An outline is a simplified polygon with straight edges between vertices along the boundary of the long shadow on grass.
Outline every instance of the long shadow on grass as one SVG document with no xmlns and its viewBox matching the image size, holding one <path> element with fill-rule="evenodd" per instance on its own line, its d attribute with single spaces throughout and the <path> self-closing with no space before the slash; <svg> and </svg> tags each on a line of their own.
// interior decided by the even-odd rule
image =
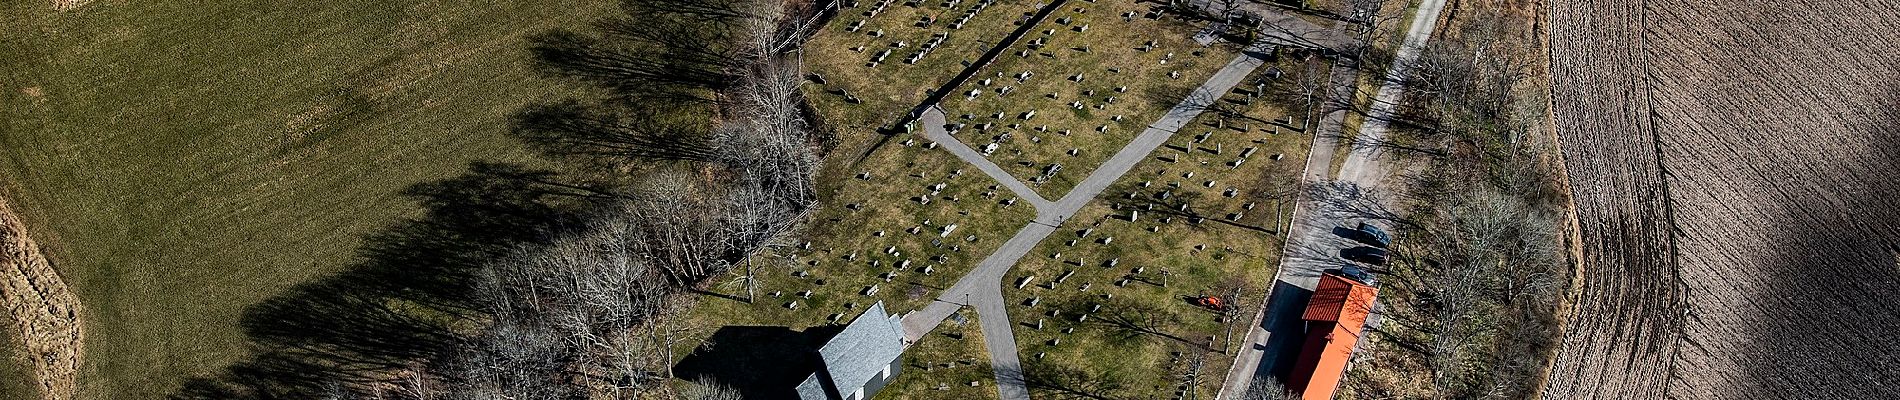
<svg viewBox="0 0 1900 400">
<path fill-rule="evenodd" d="M 470 289 L 478 266 L 518 247 L 546 242 L 556 228 L 574 217 L 561 204 L 568 198 L 591 196 L 588 192 L 551 184 L 553 175 L 512 165 L 477 163 L 462 177 L 416 185 L 403 192 L 423 204 L 426 212 L 366 238 L 357 263 L 338 274 L 301 285 L 247 309 L 240 323 L 258 352 L 252 357 L 231 366 L 220 376 L 194 379 L 172 395 L 176 398 L 318 398 L 340 384 L 379 382 L 461 341 L 452 326 L 477 314 Z"/>
</svg>

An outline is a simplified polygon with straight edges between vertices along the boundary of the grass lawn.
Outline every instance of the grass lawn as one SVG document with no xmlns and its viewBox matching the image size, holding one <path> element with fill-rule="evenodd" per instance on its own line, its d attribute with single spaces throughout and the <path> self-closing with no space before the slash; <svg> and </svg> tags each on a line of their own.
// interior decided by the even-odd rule
<svg viewBox="0 0 1900 400">
<path fill-rule="evenodd" d="M 1014 24 L 1036 10 L 1032 0 L 995 0 L 972 17 L 960 28 L 953 29 L 950 24 L 981 4 L 979 0 L 960 0 L 951 8 L 942 0 L 928 0 L 912 3 L 907 0 L 895 0 L 874 16 L 864 16 L 878 0 L 857 0 L 859 7 L 845 9 L 806 44 L 804 60 L 809 71 L 824 78 L 825 84 L 807 86 L 810 97 L 821 116 L 849 140 L 875 138 L 876 129 L 899 119 L 927 96 L 927 92 L 944 84 L 1018 26 Z M 903 62 L 937 33 L 948 34 L 942 44 L 914 64 Z M 892 52 L 876 67 L 868 66 L 874 56 L 887 48 Z M 926 16 L 938 18 L 929 28 L 916 26 L 919 19 Z M 856 97 L 860 103 L 845 102 L 844 94 Z M 847 29 L 861 22 L 862 26 L 856 32 Z"/>
<path fill-rule="evenodd" d="M 0 341 L 7 344 L 6 351 L 0 354 L 0 398 L 15 399 L 25 399 L 38 398 L 39 394 L 37 387 L 33 383 L 35 378 L 31 367 L 24 354 L 18 354 L 18 349 L 12 345 L 17 338 L 15 333 L 18 328 L 10 321 L 0 321 Z"/>
<path fill-rule="evenodd" d="M 990 142 L 998 145 L 990 159 L 1052 200 L 1060 197 L 1238 53 L 1232 46 L 1203 47 L 1191 40 L 1194 27 L 1171 16 L 1154 19 L 1144 18 L 1154 5 L 1125 0 L 1068 3 L 982 71 L 943 103 L 951 122 L 967 126 L 956 135 L 967 144 L 982 151 Z M 1053 163 L 1063 167 L 1052 175 L 1044 176 Z M 970 98 L 971 90 L 982 91 Z M 989 129 L 976 129 L 986 123 Z"/>
<path fill-rule="evenodd" d="M 347 0 L 339 2 L 233 1 L 201 2 L 95 2 L 75 11 L 55 14 L 45 2 L 13 2 L 1 7 L 9 21 L 0 33 L 0 141 L 0 183 L 86 307 L 87 357 L 79 378 L 81 399 L 160 398 L 188 377 L 213 373 L 248 352 L 237 321 L 244 307 L 307 279 L 337 270 L 352 259 L 360 235 L 412 214 L 417 208 L 397 192 L 414 183 L 454 176 L 471 160 L 526 161 L 531 156 L 505 135 L 505 117 L 523 104 L 571 95 L 577 90 L 535 77 L 528 63 L 523 36 L 556 27 L 574 27 L 614 12 L 614 2 L 601 0 L 471 2 L 426 0 L 406 2 Z"/>
<path fill-rule="evenodd" d="M 704 298 L 693 313 L 713 325 L 744 324 L 802 327 L 829 323 L 834 315 L 846 322 L 874 302 L 884 301 L 890 313 L 903 313 L 922 308 L 1034 216 L 1034 209 L 1025 203 L 1007 207 L 1000 202 L 1012 195 L 973 167 L 966 167 L 946 151 L 925 149 L 922 140 L 906 137 L 899 140 L 917 140 L 907 147 L 898 142 L 877 150 L 854 171 L 844 164 L 820 177 L 820 208 L 806 228 L 809 241 L 771 251 L 754 258 L 758 300 L 751 304 L 724 298 Z M 716 279 L 709 291 L 743 297 L 746 291 L 738 274 L 727 280 Z M 930 186 L 943 182 L 943 190 L 931 195 Z M 875 294 L 864 295 L 872 285 L 878 288 Z M 957 227 L 947 235 L 942 232 L 954 223 Z M 869 171 L 868 178 L 860 179 L 858 173 Z"/>
<path fill-rule="evenodd" d="M 984 339 L 974 311 L 966 308 L 959 312 L 967 319 L 961 325 L 953 319 L 944 321 L 942 325 L 915 343 L 905 352 L 903 365 L 905 369 L 879 393 L 879 399 L 960 399 L 969 400 L 994 399 L 999 398 L 992 369 L 984 347 Z"/>
<path fill-rule="evenodd" d="M 1185 389 L 1183 378 L 1199 365 L 1198 393 L 1204 397 L 1217 391 L 1233 358 L 1227 335 L 1244 335 L 1277 265 L 1283 239 L 1278 232 L 1291 211 L 1291 191 L 1295 187 L 1311 137 L 1299 134 L 1274 134 L 1258 120 L 1251 131 L 1214 128 L 1215 114 L 1204 114 L 1068 223 L 1006 277 L 1005 293 L 1018 326 L 1016 332 L 1024 364 L 1048 363 L 1043 372 L 1055 383 L 1120 398 L 1170 398 Z M 1299 98 L 1261 99 L 1242 107 L 1246 116 L 1269 121 L 1283 115 L 1298 115 Z M 1217 313 L 1190 303 L 1190 297 L 1215 294 L 1233 301 L 1238 311 L 1225 321 Z M 1248 148 L 1256 149 L 1237 168 L 1230 163 Z M 1054 395 L 1062 389 L 1048 386 L 1031 388 L 1044 395 Z M 1273 64 L 1285 69 L 1297 68 L 1297 61 L 1287 60 Z M 1029 275 L 1037 278 L 1023 289 L 1014 286 Z M 1223 101 L 1236 101 L 1246 96 L 1230 92 Z M 1062 382 L 1062 378 L 1090 382 L 1095 386 Z M 1201 132 L 1212 132 L 1205 141 L 1195 142 Z M 1056 370 L 1080 371 L 1070 375 L 1052 374 Z M 1224 126 L 1236 126 L 1239 118 L 1231 118 Z"/>
</svg>

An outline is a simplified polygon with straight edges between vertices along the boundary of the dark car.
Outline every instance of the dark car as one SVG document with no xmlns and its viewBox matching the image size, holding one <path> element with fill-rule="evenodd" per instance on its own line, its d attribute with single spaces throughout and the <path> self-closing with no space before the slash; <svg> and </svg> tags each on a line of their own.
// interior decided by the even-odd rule
<svg viewBox="0 0 1900 400">
<path fill-rule="evenodd" d="M 1360 246 L 1346 249 L 1340 251 L 1340 257 L 1347 260 L 1366 264 L 1370 265 L 1381 266 L 1386 263 L 1388 256 L 1388 252 L 1384 249 L 1367 246 Z"/>
<path fill-rule="evenodd" d="M 1323 272 L 1342 276 L 1369 285 L 1377 285 L 1376 278 L 1371 272 L 1357 266 L 1345 266 L 1340 268 L 1323 270 Z"/>
<path fill-rule="evenodd" d="M 1383 230 L 1372 225 L 1361 222 L 1356 228 L 1338 227 L 1333 228 L 1333 233 L 1337 236 L 1344 238 L 1369 246 L 1381 248 L 1389 248 L 1390 238 Z"/>
<path fill-rule="evenodd" d="M 1357 231 L 1360 232 L 1365 239 L 1354 239 L 1371 246 L 1382 248 L 1388 248 L 1391 241 L 1390 235 L 1380 228 L 1374 225 L 1364 222 L 1358 224 Z"/>
</svg>

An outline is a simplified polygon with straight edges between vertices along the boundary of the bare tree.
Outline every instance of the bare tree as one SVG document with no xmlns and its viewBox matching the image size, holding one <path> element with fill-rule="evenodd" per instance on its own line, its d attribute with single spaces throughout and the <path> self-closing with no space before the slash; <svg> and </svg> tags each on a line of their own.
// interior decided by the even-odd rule
<svg viewBox="0 0 1900 400">
<path fill-rule="evenodd" d="M 687 388 L 681 389 L 679 399 L 684 400 L 744 400 L 742 393 L 731 387 L 720 383 L 708 378 L 700 378 L 688 383 Z"/>
<path fill-rule="evenodd" d="M 1276 379 L 1269 377 L 1260 377 L 1252 381 L 1246 389 L 1242 396 L 1242 400 L 1299 400 L 1301 396 L 1289 393 L 1285 387 Z"/>
</svg>

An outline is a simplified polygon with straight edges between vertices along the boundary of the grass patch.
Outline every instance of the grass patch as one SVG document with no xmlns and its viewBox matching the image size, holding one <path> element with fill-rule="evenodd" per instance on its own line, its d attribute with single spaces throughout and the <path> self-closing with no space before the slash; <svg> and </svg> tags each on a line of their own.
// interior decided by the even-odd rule
<svg viewBox="0 0 1900 400">
<path fill-rule="evenodd" d="M 808 86 L 808 94 L 821 116 L 849 140 L 875 139 L 874 130 L 899 119 L 927 96 L 927 92 L 940 86 L 956 75 L 1015 28 L 1015 23 L 1036 10 L 1030 0 L 997 0 L 972 17 L 958 30 L 948 26 L 978 4 L 978 0 L 961 0 L 953 7 L 943 7 L 948 3 L 941 0 L 925 0 L 915 3 L 904 0 L 895 0 L 876 16 L 864 16 L 876 0 L 858 0 L 859 7 L 845 9 L 807 43 L 805 61 L 808 70 L 825 78 L 825 84 Z M 940 31 L 949 35 L 941 45 L 913 65 L 903 61 Z M 867 66 L 873 56 L 886 49 L 892 50 L 890 55 L 876 67 Z M 937 18 L 929 28 L 915 26 L 921 17 Z M 860 103 L 845 102 L 845 94 L 858 98 Z M 846 29 L 861 22 L 864 24 L 856 32 Z M 898 42 L 906 43 L 904 48 L 895 47 Z M 872 36 L 873 32 L 883 32 L 881 37 Z"/>
<path fill-rule="evenodd" d="M 959 312 L 967 319 L 965 323 L 959 324 L 953 319 L 944 321 L 939 327 L 915 343 L 905 352 L 903 365 L 905 369 L 879 393 L 879 399 L 997 399 L 998 395 L 992 370 L 984 346 L 984 339 L 974 311 L 966 308 Z"/>
<path fill-rule="evenodd" d="M 950 122 L 966 125 L 959 138 L 979 151 L 992 142 L 998 145 L 990 159 L 1052 200 L 1060 197 L 1238 53 L 1232 46 L 1202 47 L 1190 39 L 1193 28 L 1174 17 L 1144 18 L 1153 6 L 1128 0 L 1102 0 L 1090 3 L 1072 3 L 1059 10 L 981 72 L 967 85 L 944 100 Z M 1063 169 L 1044 178 L 1051 164 L 1061 164 Z M 1017 79 L 1024 71 L 1033 74 L 1025 80 Z M 968 97 L 970 90 L 982 90 L 975 98 Z M 1027 111 L 1036 111 L 1034 118 L 1023 119 Z M 974 129 L 984 123 L 991 124 L 987 130 Z M 1125 22 L 1123 15 L 1132 12 L 1133 18 Z M 1008 94 L 997 95 L 1007 87 Z"/>
<path fill-rule="evenodd" d="M 41 396 L 35 384 L 36 378 L 25 354 L 21 354 L 18 347 L 13 345 L 19 339 L 16 334 L 18 328 L 10 321 L 0 321 L 0 343 L 7 343 L 6 351 L 0 353 L 0 398 L 19 399 L 32 399 Z"/>
<path fill-rule="evenodd" d="M 611 1 L 465 3 L 460 1 L 276 3 L 228 1 L 206 3 L 132 2 L 97 3 L 73 12 L 53 13 L 41 2 L 18 2 L 2 7 L 11 18 L 1 37 L 0 65 L 5 65 L 4 110 L 0 110 L 0 177 L 52 259 L 86 305 L 87 351 L 78 398 L 161 398 L 185 378 L 212 373 L 248 353 L 238 321 L 243 308 L 302 281 L 333 272 L 351 260 L 363 234 L 413 214 L 416 206 L 397 192 L 410 184 L 454 176 L 471 160 L 526 161 L 533 157 L 505 135 L 507 114 L 524 104 L 572 95 L 578 90 L 536 78 L 524 49 L 523 35 L 588 22 L 614 8 Z"/>
</svg>

